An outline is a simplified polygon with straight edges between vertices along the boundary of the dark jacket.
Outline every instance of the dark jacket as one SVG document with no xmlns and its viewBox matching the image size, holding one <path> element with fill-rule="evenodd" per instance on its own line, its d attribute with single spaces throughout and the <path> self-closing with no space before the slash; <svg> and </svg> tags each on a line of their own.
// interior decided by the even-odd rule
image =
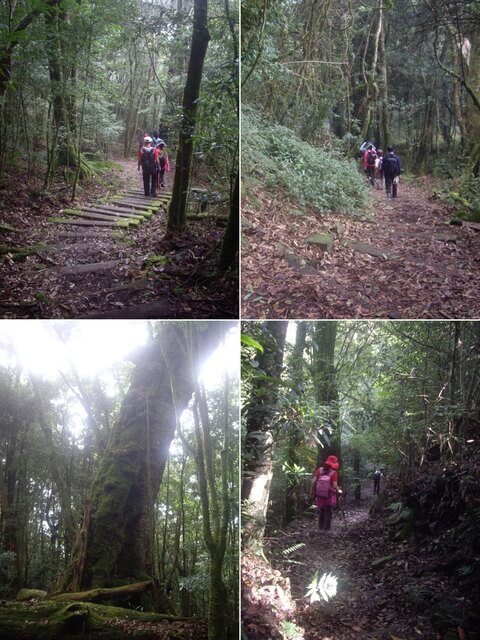
<svg viewBox="0 0 480 640">
<path fill-rule="evenodd" d="M 393 152 L 388 152 L 384 157 L 382 161 L 382 167 L 381 169 L 383 174 L 388 177 L 395 177 L 401 175 L 401 166 L 399 157 Z M 392 157 L 396 161 L 394 162 L 392 161 Z"/>
</svg>

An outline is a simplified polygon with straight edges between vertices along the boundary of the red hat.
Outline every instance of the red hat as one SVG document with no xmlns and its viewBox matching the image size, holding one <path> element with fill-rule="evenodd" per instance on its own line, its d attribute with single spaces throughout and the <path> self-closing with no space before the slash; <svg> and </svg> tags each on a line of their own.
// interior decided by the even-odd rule
<svg viewBox="0 0 480 640">
<path fill-rule="evenodd" d="M 337 457 L 333 455 L 331 455 L 325 460 L 325 464 L 331 467 L 332 469 L 337 470 L 339 467 L 339 463 Z"/>
</svg>

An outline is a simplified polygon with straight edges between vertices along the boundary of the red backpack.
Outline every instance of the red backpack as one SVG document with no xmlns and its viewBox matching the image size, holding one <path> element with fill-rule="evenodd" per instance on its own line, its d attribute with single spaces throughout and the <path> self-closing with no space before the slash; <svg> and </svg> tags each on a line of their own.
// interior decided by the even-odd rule
<svg viewBox="0 0 480 640">
<path fill-rule="evenodd" d="M 323 468 L 320 468 L 320 474 L 316 482 L 316 498 L 330 498 L 332 489 L 331 483 L 331 479 L 334 472 L 330 470 L 328 474 L 323 474 Z"/>
</svg>

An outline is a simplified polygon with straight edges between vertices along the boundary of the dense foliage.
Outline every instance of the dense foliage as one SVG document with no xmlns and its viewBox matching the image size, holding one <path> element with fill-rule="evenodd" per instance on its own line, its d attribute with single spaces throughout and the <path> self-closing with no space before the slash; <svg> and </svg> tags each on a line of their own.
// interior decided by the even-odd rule
<svg viewBox="0 0 480 640">
<path fill-rule="evenodd" d="M 302 204 L 310 204 L 319 214 L 330 211 L 353 214 L 362 214 L 368 202 L 368 190 L 353 161 L 342 159 L 339 153 L 314 147 L 298 138 L 292 131 L 283 126 L 269 123 L 255 115 L 254 110 L 246 109 L 242 118 L 243 163 L 247 176 L 246 185 L 264 184 L 272 188 L 280 186 L 288 196 Z"/>
</svg>

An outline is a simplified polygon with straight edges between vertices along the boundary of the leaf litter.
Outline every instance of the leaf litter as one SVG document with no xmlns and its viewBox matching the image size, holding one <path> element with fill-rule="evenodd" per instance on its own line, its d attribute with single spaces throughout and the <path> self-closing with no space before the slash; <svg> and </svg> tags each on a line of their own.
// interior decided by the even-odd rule
<svg viewBox="0 0 480 640">
<path fill-rule="evenodd" d="M 370 215 L 355 219 L 340 214 L 318 215 L 312 207 L 299 211 L 298 206 L 279 196 L 274 197 L 262 188 L 255 189 L 256 208 L 246 199 L 242 207 L 242 318 L 474 318 L 480 316 L 480 232 L 466 224 L 451 226 L 452 214 L 447 207 L 430 197 L 431 185 L 427 180 L 419 180 L 414 184 L 400 184 L 398 199 L 389 201 L 382 190 L 372 189 L 372 209 Z M 333 240 L 327 251 L 305 241 L 314 234 L 329 234 Z"/>
<path fill-rule="evenodd" d="M 435 640 L 466 637 L 461 627 L 450 630 L 433 626 L 430 608 L 434 602 L 446 601 L 456 596 L 455 579 L 437 572 L 434 559 L 417 548 L 412 540 L 402 541 L 395 538 L 387 522 L 388 511 L 371 512 L 373 497 L 370 485 L 363 490 L 361 502 L 348 502 L 344 508 L 344 518 L 336 511 L 330 532 L 319 532 L 313 510 L 294 520 L 283 530 L 276 530 L 265 541 L 265 556 L 254 549 L 242 553 L 242 630 L 250 640 L 262 640 L 282 638 L 287 640 Z M 312 594 L 312 578 L 320 574 L 337 577 L 337 594 L 331 599 L 306 597 Z"/>
</svg>

